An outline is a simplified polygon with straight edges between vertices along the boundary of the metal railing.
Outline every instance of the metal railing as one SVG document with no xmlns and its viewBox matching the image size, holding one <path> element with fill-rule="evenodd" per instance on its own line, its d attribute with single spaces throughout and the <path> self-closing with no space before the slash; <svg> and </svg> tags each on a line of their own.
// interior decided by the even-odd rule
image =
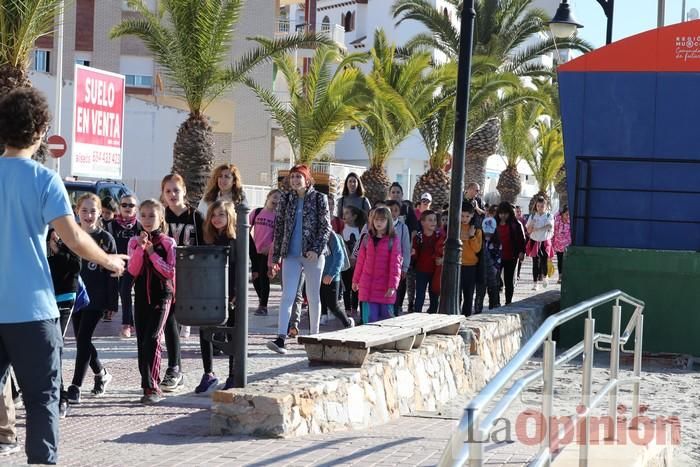
<svg viewBox="0 0 700 467">
<path fill-rule="evenodd" d="M 312 31 L 308 24 L 304 23 L 297 23 L 288 19 L 281 18 L 276 21 L 275 36 L 284 36 L 295 33 L 306 32 Z M 345 46 L 345 28 L 340 24 L 322 23 L 316 24 L 315 31 L 326 35 L 340 46 Z"/>
<path fill-rule="evenodd" d="M 483 465 L 485 445 L 496 422 L 527 386 L 541 378 L 543 382 L 542 412 L 543 418 L 542 445 L 530 465 L 549 466 L 552 459 L 551 442 L 554 434 L 567 436 L 583 417 L 583 433 L 579 450 L 579 466 L 587 466 L 590 441 L 590 414 L 597 405 L 609 394 L 608 414 L 611 421 L 608 433 L 612 439 L 617 439 L 617 406 L 619 385 L 633 384 L 632 420 L 637 420 L 639 413 L 639 391 L 641 370 L 644 302 L 618 290 L 613 290 L 577 304 L 549 317 L 506 366 L 469 403 L 455 433 L 451 437 L 439 463 L 440 467 L 468 465 L 474 467 Z M 571 422 L 552 434 L 550 423 L 552 419 L 554 369 L 583 354 L 583 367 L 581 409 L 571 416 Z M 556 342 L 552 340 L 552 333 L 555 328 L 586 313 L 583 341 L 556 357 Z M 592 394 L 593 348 L 610 352 L 610 379 L 596 395 Z M 488 405 L 507 385 L 542 345 L 543 349 L 543 366 L 514 381 L 512 385 L 490 411 L 486 410 Z M 596 333 L 592 309 L 613 301 L 611 334 Z M 619 378 L 620 352 L 634 353 L 633 376 L 629 378 Z M 625 329 L 621 334 L 621 301 L 636 307 Z M 628 350 L 624 347 L 634 331 L 634 350 Z M 611 347 L 601 347 L 599 343 L 609 343 Z"/>
</svg>

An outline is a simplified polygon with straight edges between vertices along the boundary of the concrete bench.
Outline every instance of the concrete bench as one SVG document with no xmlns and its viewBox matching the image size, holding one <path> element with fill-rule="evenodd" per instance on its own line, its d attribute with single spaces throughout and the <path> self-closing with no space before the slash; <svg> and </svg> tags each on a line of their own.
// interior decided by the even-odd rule
<svg viewBox="0 0 700 467">
<path fill-rule="evenodd" d="M 408 350 L 419 347 L 427 334 L 457 335 L 464 318 L 459 315 L 449 315 L 412 313 L 394 318 L 351 328 L 330 332 L 298 337 L 298 342 L 305 345 L 308 359 L 312 362 L 331 363 L 339 363 L 355 365 L 362 365 L 369 354 L 371 350 Z"/>
</svg>

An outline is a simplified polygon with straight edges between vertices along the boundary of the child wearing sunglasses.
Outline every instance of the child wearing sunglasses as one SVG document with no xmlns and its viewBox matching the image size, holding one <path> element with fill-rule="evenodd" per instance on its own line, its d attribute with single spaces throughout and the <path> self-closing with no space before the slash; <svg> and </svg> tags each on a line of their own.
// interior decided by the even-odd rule
<svg viewBox="0 0 700 467">
<path fill-rule="evenodd" d="M 137 205 L 138 201 L 135 195 L 131 194 L 126 194 L 121 197 L 119 205 L 119 212 L 115 217 L 113 221 L 108 224 L 107 229 L 110 234 L 114 237 L 116 244 L 118 253 L 123 254 L 127 254 L 129 240 L 133 237 L 138 236 L 143 229 L 137 218 Z M 135 333 L 133 314 L 133 305 L 131 291 L 133 281 L 133 277 L 126 271 L 119 280 L 119 292 L 122 308 L 122 328 L 119 335 L 124 338 L 129 338 Z"/>
</svg>

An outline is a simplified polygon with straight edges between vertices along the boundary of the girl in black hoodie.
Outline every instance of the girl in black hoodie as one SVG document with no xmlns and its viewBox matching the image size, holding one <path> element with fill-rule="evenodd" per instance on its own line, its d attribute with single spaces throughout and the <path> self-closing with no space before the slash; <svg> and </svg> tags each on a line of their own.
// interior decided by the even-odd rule
<svg viewBox="0 0 700 467">
<path fill-rule="evenodd" d="M 203 239 L 202 227 L 204 223 L 201 214 L 185 202 L 186 190 L 184 179 L 179 174 L 170 174 L 163 178 L 161 185 L 161 198 L 167 205 L 165 209 L 165 220 L 169 229 L 169 234 L 175 241 L 178 246 L 195 246 L 200 245 Z M 163 391 L 172 392 L 184 385 L 184 379 L 181 370 L 180 336 L 178 332 L 178 327 L 174 313 L 170 313 L 165 328 L 165 341 L 168 353 L 168 367 L 161 385 Z M 182 326 L 182 337 L 189 337 L 190 330 L 189 326 Z"/>
<path fill-rule="evenodd" d="M 60 239 L 54 229 L 49 229 L 47 240 L 48 262 L 51 273 L 56 300 L 60 315 L 59 319 L 62 335 L 64 336 L 77 298 L 79 277 L 81 266 L 81 259 L 69 249 Z M 68 402 L 61 371 L 61 382 L 59 408 L 59 415 L 62 419 L 67 415 Z"/>
<path fill-rule="evenodd" d="M 236 235 L 236 214 L 233 202 L 219 200 L 210 205 L 204 228 L 204 242 L 208 245 L 231 246 L 230 263 L 228 267 L 229 317 L 226 326 L 232 327 L 234 323 L 234 307 L 236 295 L 235 280 L 236 276 L 235 272 L 236 250 L 235 243 Z M 195 393 L 204 393 L 215 388 L 219 381 L 213 370 L 213 344 L 203 338 L 202 332 L 200 329 L 200 343 L 204 372 L 200 384 L 195 388 Z M 233 387 L 233 356 L 229 356 L 229 374 L 223 389 L 229 389 Z"/>
<path fill-rule="evenodd" d="M 78 313 L 74 313 L 72 318 L 77 347 L 75 367 L 72 383 L 67 390 L 67 399 L 70 404 L 79 404 L 81 399 L 81 387 L 89 365 L 95 375 L 92 395 L 101 395 L 112 378 L 99 359 L 97 351 L 92 342 L 92 336 L 101 317 L 107 312 L 116 310 L 118 305 L 118 281 L 109 271 L 92 262 L 82 263 L 81 275 L 90 298 L 90 304 Z M 114 238 L 100 226 L 101 201 L 95 194 L 86 193 L 77 200 L 78 213 L 81 226 L 107 254 L 117 254 Z"/>
</svg>

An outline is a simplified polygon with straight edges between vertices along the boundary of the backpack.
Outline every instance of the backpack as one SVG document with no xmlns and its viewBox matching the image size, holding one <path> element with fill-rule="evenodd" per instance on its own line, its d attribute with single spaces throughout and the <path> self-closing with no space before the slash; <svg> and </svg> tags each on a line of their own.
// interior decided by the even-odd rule
<svg viewBox="0 0 700 467">
<path fill-rule="evenodd" d="M 342 248 L 341 247 L 341 252 L 343 256 L 343 263 L 341 268 L 341 272 L 345 272 L 351 268 L 351 265 L 349 257 L 349 253 L 346 245 L 345 244 L 344 240 L 340 236 L 340 241 Z M 333 233 L 333 235 L 339 236 L 337 234 Z"/>
</svg>

